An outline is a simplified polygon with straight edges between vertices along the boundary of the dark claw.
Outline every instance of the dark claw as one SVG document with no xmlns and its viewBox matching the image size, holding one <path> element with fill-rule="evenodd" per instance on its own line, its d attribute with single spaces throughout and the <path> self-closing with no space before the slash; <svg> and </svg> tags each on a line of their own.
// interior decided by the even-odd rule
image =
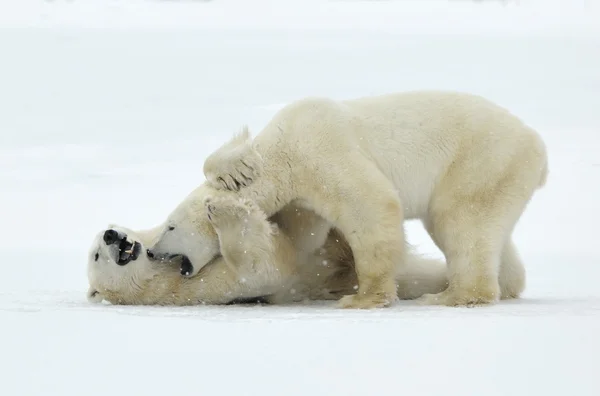
<svg viewBox="0 0 600 396">
<path fill-rule="evenodd" d="M 253 171 L 254 171 L 254 169 L 243 161 L 244 160 L 240 160 L 241 163 L 250 170 Z"/>
<path fill-rule="evenodd" d="M 242 172 L 240 172 L 241 176 L 244 178 L 244 182 L 247 183 L 247 182 L 251 182 L 251 178 L 249 176 Z M 246 186 L 246 184 L 243 185 Z"/>
<path fill-rule="evenodd" d="M 217 180 L 221 185 L 223 188 L 227 190 L 228 188 L 226 181 L 221 177 L 220 176 Z"/>
</svg>

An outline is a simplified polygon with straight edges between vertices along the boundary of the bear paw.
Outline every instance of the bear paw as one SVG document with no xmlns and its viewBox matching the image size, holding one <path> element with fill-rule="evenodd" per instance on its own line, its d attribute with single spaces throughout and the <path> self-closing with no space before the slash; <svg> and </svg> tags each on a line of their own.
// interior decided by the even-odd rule
<svg viewBox="0 0 600 396">
<path fill-rule="evenodd" d="M 204 167 L 204 173 L 207 181 L 213 188 L 233 191 L 237 191 L 241 188 L 252 184 L 262 173 L 263 162 L 261 156 L 254 148 L 249 135 L 249 131 L 245 128 L 240 135 L 235 137 L 212 154 L 205 160 Z"/>
<path fill-rule="evenodd" d="M 246 160 L 240 160 L 237 162 L 233 162 L 226 165 L 216 174 L 208 176 L 207 179 L 213 188 L 235 191 L 239 191 L 240 188 L 248 186 L 260 175 L 260 170 L 255 161 Z"/>
<path fill-rule="evenodd" d="M 386 296 L 377 294 L 359 295 L 361 294 L 347 295 L 341 298 L 338 302 L 338 308 L 349 309 L 368 309 L 388 307 L 394 302 L 398 300 L 398 299 L 395 293 L 392 296 Z"/>
<path fill-rule="evenodd" d="M 221 228 L 229 228 L 236 224 L 247 224 L 251 218 L 260 218 L 260 210 L 251 201 L 232 197 L 222 197 L 218 198 L 207 198 L 204 202 L 208 219 L 217 230 Z"/>
<path fill-rule="evenodd" d="M 417 299 L 416 300 L 418 304 L 423 305 L 447 306 L 460 307 L 472 307 L 495 303 L 498 299 L 498 293 L 481 293 L 446 290 L 436 294 L 425 294 Z"/>
</svg>

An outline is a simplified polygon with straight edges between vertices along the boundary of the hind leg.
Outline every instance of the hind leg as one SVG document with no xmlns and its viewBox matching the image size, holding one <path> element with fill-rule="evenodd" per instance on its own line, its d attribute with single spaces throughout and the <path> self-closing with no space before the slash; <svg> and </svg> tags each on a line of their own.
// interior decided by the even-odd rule
<svg viewBox="0 0 600 396">
<path fill-rule="evenodd" d="M 518 298 L 525 288 L 526 280 L 526 275 L 524 266 L 520 258 L 517 250 L 510 238 L 503 248 L 500 261 L 499 282 L 501 293 L 501 299 L 507 299 Z"/>
<path fill-rule="evenodd" d="M 442 293 L 425 295 L 421 300 L 424 304 L 458 306 L 495 303 L 501 298 L 515 297 L 523 290 L 525 277 L 523 267 L 511 240 L 512 231 L 546 173 L 546 159 L 536 147 L 522 145 L 509 163 L 500 165 L 501 161 L 480 163 L 471 159 L 455 163 L 438 186 L 430 203 L 427 217 L 424 222 L 435 242 L 445 255 L 448 266 L 449 288 Z M 489 167 L 486 173 L 479 171 L 484 166 Z"/>
<path fill-rule="evenodd" d="M 460 227 L 456 225 L 437 225 L 433 227 L 434 231 L 433 237 L 437 244 L 444 253 L 447 261 L 449 285 L 447 289 L 440 293 L 434 294 L 425 294 L 417 300 L 421 303 L 428 305 L 467 306 L 494 303 L 500 298 L 500 287 L 498 279 L 501 246 L 498 242 L 498 237 L 492 232 L 479 229 L 470 222 Z"/>
<path fill-rule="evenodd" d="M 448 267 L 449 287 L 439 294 L 427 294 L 420 298 L 420 302 L 429 305 L 468 306 L 495 303 L 501 298 L 503 291 L 513 293 L 519 289 L 520 263 L 511 242 L 506 243 L 515 224 L 524 209 L 527 199 L 515 199 L 515 195 L 505 195 L 500 192 L 509 189 L 504 184 L 501 189 L 495 189 L 483 197 L 470 197 L 460 196 L 452 202 L 447 199 L 442 201 L 443 205 L 434 203 L 429 218 L 424 222 L 432 238 L 445 255 Z"/>
</svg>

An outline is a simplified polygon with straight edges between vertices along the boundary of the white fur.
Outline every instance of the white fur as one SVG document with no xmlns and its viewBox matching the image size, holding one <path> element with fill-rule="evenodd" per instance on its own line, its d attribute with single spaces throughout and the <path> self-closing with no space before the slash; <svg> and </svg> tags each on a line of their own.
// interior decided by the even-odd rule
<svg viewBox="0 0 600 396">
<path fill-rule="evenodd" d="M 270 216 L 290 203 L 313 211 L 324 220 L 315 222 L 315 230 L 326 230 L 333 225 L 344 235 L 353 251 L 359 286 L 358 293 L 340 299 L 341 307 L 369 308 L 389 305 L 395 298 L 395 276 L 406 256 L 402 224 L 405 219 L 420 219 L 446 257 L 448 265 L 449 288 L 439 294 L 423 296 L 421 300 L 425 304 L 466 305 L 493 303 L 500 298 L 517 298 L 525 286 L 525 271 L 511 240 L 512 231 L 536 189 L 544 185 L 548 173 L 546 148 L 539 135 L 508 111 L 481 97 L 458 92 L 418 91 L 339 101 L 320 98 L 303 99 L 284 107 L 252 141 L 246 130 L 206 159 L 204 171 L 208 181 L 172 213 L 169 220 L 177 223 L 180 231 L 171 234 L 163 230 L 153 250 L 162 255 L 190 250 L 195 274 L 218 252 L 215 233 L 211 229 L 201 202 L 208 194 L 218 197 L 231 192 L 254 201 Z M 300 248 L 308 251 L 324 242 L 315 238 L 314 245 Z"/>
<path fill-rule="evenodd" d="M 145 248 L 154 241 L 158 228 L 137 232 L 118 226 L 111 226 L 131 243 L 137 242 L 142 245 L 139 257 L 125 265 L 117 266 L 118 244 L 107 245 L 103 238 L 104 230 L 95 237 L 88 257 L 89 301 L 96 302 L 106 300 L 114 304 L 141 305 L 172 305 L 223 304 L 246 298 L 263 297 L 272 303 L 287 303 L 309 299 L 337 299 L 343 295 L 355 293 L 356 278 L 351 251 L 342 236 L 332 230 L 327 237 L 325 245 L 311 254 L 297 254 L 292 238 L 295 225 L 284 221 L 291 221 L 299 225 L 303 216 L 279 217 L 276 223 L 269 222 L 263 212 L 248 201 L 225 198 L 210 201 L 211 222 L 219 236 L 221 255 L 207 265 L 194 277 L 181 277 L 177 264 L 148 259 Z M 443 291 L 447 286 L 444 262 L 422 259 L 416 255 L 409 255 L 409 264 L 399 284 L 397 295 L 402 299 L 413 299 L 426 293 Z M 297 212 L 290 208 L 286 213 Z M 299 258 L 305 261 L 298 265 Z"/>
</svg>

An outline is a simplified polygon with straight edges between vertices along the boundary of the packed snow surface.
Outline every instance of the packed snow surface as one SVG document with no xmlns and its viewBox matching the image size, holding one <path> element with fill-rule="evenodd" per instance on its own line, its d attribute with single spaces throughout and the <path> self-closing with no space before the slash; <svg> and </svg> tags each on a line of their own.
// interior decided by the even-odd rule
<svg viewBox="0 0 600 396">
<path fill-rule="evenodd" d="M 344 395 L 469 396 L 600 395 L 600 341 L 600 255 L 598 248 L 600 178 L 600 2 L 596 1 L 283 1 L 56 1 L 0 1 L 0 200 L 2 206 L 0 300 L 0 395 Z M 483 95 L 512 110 L 541 133 L 549 146 L 550 174 L 547 187 L 536 195 L 518 225 L 515 238 L 528 270 L 528 287 L 522 299 L 482 308 L 421 307 L 410 301 L 372 312 L 333 309 L 333 302 L 288 306 L 247 306 L 170 308 L 93 305 L 87 302 L 86 254 L 94 234 L 112 222 L 139 229 L 159 223 L 190 190 L 203 181 L 202 160 L 246 123 L 256 134 L 280 106 L 305 95 L 324 95 L 340 99 L 419 88 L 459 89 Z M 419 223 L 408 223 L 408 236 L 421 252 L 442 257 Z"/>
</svg>

